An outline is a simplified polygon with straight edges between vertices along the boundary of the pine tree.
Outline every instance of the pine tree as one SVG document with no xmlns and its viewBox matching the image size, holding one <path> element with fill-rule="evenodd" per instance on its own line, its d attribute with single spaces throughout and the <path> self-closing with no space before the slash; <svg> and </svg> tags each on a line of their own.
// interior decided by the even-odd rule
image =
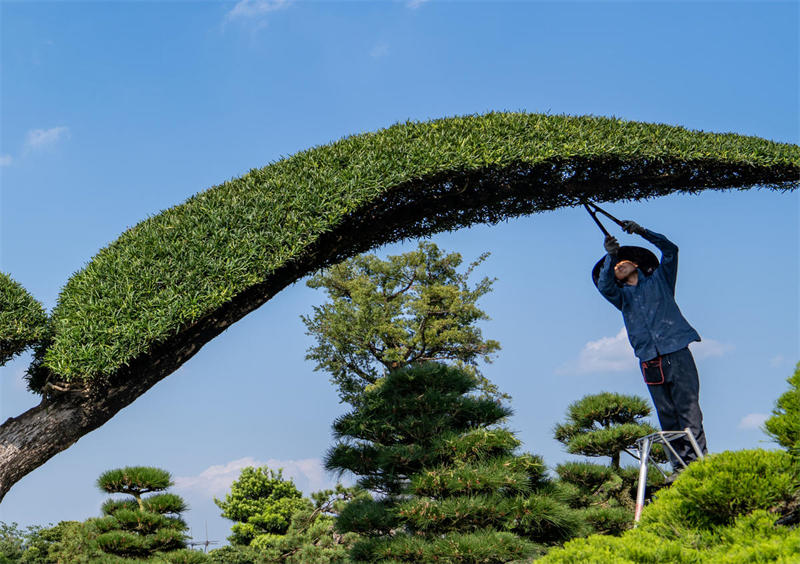
<svg viewBox="0 0 800 564">
<path fill-rule="evenodd" d="M 500 562 L 522 558 L 540 552 L 541 545 L 559 542 L 582 532 L 583 523 L 577 513 L 550 496 L 542 458 L 530 454 L 514 455 L 520 443 L 510 431 L 497 424 L 512 414 L 510 409 L 496 401 L 469 394 L 477 389 L 477 378 L 464 371 L 434 362 L 409 366 L 391 373 L 364 394 L 362 403 L 353 411 L 336 420 L 333 427 L 338 443 L 327 452 L 326 468 L 341 473 L 350 472 L 358 476 L 358 485 L 380 494 L 376 499 L 356 500 L 344 508 L 336 523 L 340 532 L 359 532 L 365 537 L 354 545 L 350 557 L 357 561 L 401 560 L 405 561 Z"/>
<path fill-rule="evenodd" d="M 101 474 L 96 483 L 98 488 L 105 493 L 130 495 L 125 499 L 108 499 L 101 507 L 104 517 L 91 520 L 90 525 L 98 535 L 96 539 L 98 548 L 104 553 L 117 557 L 104 560 L 109 562 L 120 561 L 124 558 L 145 559 L 157 555 L 170 562 L 202 562 L 206 560 L 202 553 L 186 549 L 186 531 L 188 527 L 180 515 L 189 508 L 180 496 L 165 491 L 173 484 L 170 473 L 158 468 L 137 466 L 110 470 Z"/>
<path fill-rule="evenodd" d="M 562 481 L 561 486 L 566 492 L 573 507 L 583 509 L 587 518 L 597 532 L 615 534 L 630 527 L 633 521 L 634 498 L 638 480 L 639 466 L 621 467 L 621 454 L 634 446 L 636 440 L 658 430 L 643 421 L 651 412 L 650 404 L 641 397 L 605 392 L 589 395 L 569 405 L 567 411 L 567 422 L 555 425 L 555 438 L 566 446 L 567 452 L 591 457 L 610 457 L 610 466 L 589 462 L 570 462 L 559 464 L 555 469 Z M 663 484 L 663 476 L 656 470 L 651 468 L 648 477 L 648 484 Z M 656 461 L 665 462 L 666 458 L 660 445 L 654 445 L 651 454 Z"/>
</svg>

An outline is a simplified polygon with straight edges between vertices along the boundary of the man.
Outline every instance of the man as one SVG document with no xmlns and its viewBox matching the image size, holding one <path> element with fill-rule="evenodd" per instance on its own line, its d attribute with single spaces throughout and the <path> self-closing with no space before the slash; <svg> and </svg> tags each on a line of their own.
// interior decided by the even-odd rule
<svg viewBox="0 0 800 564">
<path fill-rule="evenodd" d="M 606 236 L 604 245 L 607 255 L 595 266 L 596 284 L 601 294 L 622 312 L 629 340 L 641 364 L 642 372 L 658 414 L 662 431 L 675 431 L 690 428 L 703 454 L 707 452 L 699 401 L 699 382 L 697 370 L 688 346 L 691 342 L 700 341 L 700 336 L 683 317 L 674 299 L 677 271 L 678 247 L 662 235 L 643 228 L 632 221 L 624 221 L 623 230 L 629 234 L 638 234 L 658 248 L 662 254 L 660 262 L 648 250 L 638 247 L 621 247 L 614 236 Z M 697 458 L 689 440 L 682 437 L 671 442 L 678 455 L 687 464 Z M 670 455 L 673 468 L 679 472 L 682 465 Z"/>
</svg>

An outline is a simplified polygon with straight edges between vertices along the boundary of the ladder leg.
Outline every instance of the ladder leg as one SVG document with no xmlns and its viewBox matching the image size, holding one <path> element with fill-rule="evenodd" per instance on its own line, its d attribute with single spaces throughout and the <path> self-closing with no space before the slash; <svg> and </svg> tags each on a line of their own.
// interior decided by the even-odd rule
<svg viewBox="0 0 800 564">
<path fill-rule="evenodd" d="M 651 439 L 646 436 L 642 442 L 642 446 L 640 452 L 640 465 L 639 480 L 637 489 L 637 493 L 635 513 L 635 521 L 637 524 L 640 519 L 643 508 L 646 490 L 647 476 L 647 468 L 651 443 Z"/>
<path fill-rule="evenodd" d="M 699 459 L 703 459 L 704 457 L 703 453 L 702 453 L 698 444 L 690 428 L 686 428 L 685 431 L 688 438 L 693 448 Z"/>
</svg>

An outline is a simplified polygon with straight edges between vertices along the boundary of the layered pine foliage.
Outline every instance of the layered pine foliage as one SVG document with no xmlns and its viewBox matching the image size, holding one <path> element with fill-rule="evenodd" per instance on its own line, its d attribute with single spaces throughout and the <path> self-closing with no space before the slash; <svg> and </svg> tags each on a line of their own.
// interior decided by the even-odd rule
<svg viewBox="0 0 800 564">
<path fill-rule="evenodd" d="M 124 564 L 128 562 L 146 560 L 156 562 L 193 564 L 208 561 L 204 554 L 186 549 L 186 531 L 188 527 L 180 515 L 189 508 L 180 496 L 164 491 L 172 485 L 171 476 L 167 471 L 152 467 L 136 466 L 110 470 L 102 474 L 95 483 L 102 492 L 127 495 L 131 497 L 109 499 L 102 506 L 103 517 L 89 520 L 86 524 L 89 539 L 99 552 L 96 558 L 91 560 L 92 564 Z"/>
<path fill-rule="evenodd" d="M 634 496 L 638 485 L 639 467 L 622 467 L 621 462 L 621 453 L 630 451 L 636 440 L 658 431 L 643 420 L 651 413 L 651 406 L 644 398 L 608 392 L 601 393 L 589 395 L 567 406 L 567 421 L 555 425 L 554 434 L 556 439 L 565 445 L 567 452 L 592 457 L 606 457 L 610 459 L 609 465 L 586 461 L 561 463 L 555 469 L 561 480 L 560 485 L 571 506 L 584 512 L 584 516 L 598 533 L 618 534 L 633 525 Z M 665 479 L 658 470 L 651 467 L 648 472 L 648 485 L 663 485 Z M 654 445 L 651 455 L 657 461 L 665 462 L 666 458 L 660 445 Z"/>
<path fill-rule="evenodd" d="M 715 134 L 611 118 L 515 113 L 491 113 L 424 122 L 408 122 L 304 151 L 216 186 L 139 223 L 102 250 L 67 282 L 52 313 L 54 336 L 31 371 L 31 387 L 40 390 L 45 380 L 88 382 L 106 379 L 202 321 L 209 324 L 234 322 L 238 317 L 221 314 L 250 290 L 261 295 L 273 293 L 308 273 L 384 243 L 574 205 L 589 197 L 599 201 L 642 199 L 676 192 L 761 186 L 782 190 L 797 188 L 800 171 L 800 147 L 732 134 Z M 6 324 L 0 328 L 2 341 L 13 340 Z"/>
<path fill-rule="evenodd" d="M 380 494 L 376 499 L 355 500 L 344 508 L 336 523 L 341 532 L 357 532 L 364 536 L 352 548 L 351 559 L 358 561 L 393 561 L 502 562 L 540 554 L 544 547 L 587 532 L 586 524 L 577 513 L 554 496 L 540 456 L 513 453 L 520 444 L 511 432 L 496 425 L 512 412 L 498 402 L 470 395 L 477 387 L 477 378 L 462 370 L 436 363 L 412 365 L 388 374 L 374 387 L 367 390 L 359 407 L 335 421 L 334 432 L 339 442 L 327 453 L 326 465 L 329 470 L 354 473 L 359 479 L 359 484 Z"/>
</svg>

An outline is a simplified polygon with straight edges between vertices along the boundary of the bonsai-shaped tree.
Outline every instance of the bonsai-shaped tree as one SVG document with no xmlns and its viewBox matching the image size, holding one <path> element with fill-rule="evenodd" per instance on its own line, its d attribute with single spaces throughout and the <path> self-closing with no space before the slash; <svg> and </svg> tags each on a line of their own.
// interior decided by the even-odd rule
<svg viewBox="0 0 800 564">
<path fill-rule="evenodd" d="M 292 480 L 285 480 L 282 475 L 282 468 L 275 471 L 265 466 L 257 468 L 252 466 L 243 468 L 237 480 L 232 483 L 230 492 L 226 494 L 224 500 L 214 498 L 214 502 L 223 511 L 222 516 L 235 522 L 231 529 L 233 534 L 227 539 L 234 545 L 249 545 L 256 540 L 262 543 L 276 536 L 282 536 L 287 532 L 294 512 L 310 505 L 309 500 L 305 499 Z"/>
<path fill-rule="evenodd" d="M 336 420 L 333 427 L 338 442 L 326 454 L 326 466 L 330 471 L 351 472 L 359 477 L 358 484 L 381 495 L 378 499 L 355 500 L 344 508 L 336 524 L 341 532 L 359 532 L 366 537 L 355 544 L 350 557 L 357 561 L 392 559 L 407 561 L 507 561 L 535 554 L 538 543 L 550 543 L 569 538 L 581 532 L 583 523 L 576 513 L 546 493 L 545 467 L 540 456 L 512 453 L 521 444 L 511 432 L 496 425 L 512 412 L 498 402 L 469 394 L 477 388 L 477 378 L 463 370 L 437 363 L 425 363 L 392 372 L 365 393 L 358 408 Z"/>
<path fill-rule="evenodd" d="M 495 112 L 423 122 L 406 121 L 377 132 L 355 135 L 296 154 L 206 190 L 135 225 L 97 253 L 65 283 L 54 308 L 45 320 L 18 283 L 0 283 L 0 295 L 10 291 L 18 297 L 0 297 L 0 304 L 16 303 L 0 321 L 0 363 L 30 347 L 35 351 L 27 376 L 30 390 L 43 396 L 40 404 L 0 424 L 0 445 L 14 443 L 14 448 L 0 448 L 0 499 L 21 478 L 101 425 L 177 369 L 231 325 L 303 277 L 385 244 L 428 236 L 481 223 L 496 224 L 510 218 L 581 205 L 586 199 L 601 202 L 648 199 L 673 193 L 764 187 L 784 191 L 800 187 L 800 147 L 752 137 L 691 131 L 684 128 L 599 117 Z"/>
<path fill-rule="evenodd" d="M 636 440 L 658 430 L 643 421 L 651 412 L 650 404 L 642 397 L 606 392 L 589 395 L 567 406 L 567 422 L 557 424 L 555 428 L 555 438 L 566 446 L 567 453 L 592 457 L 610 457 L 610 466 L 588 462 L 570 462 L 559 464 L 556 471 L 569 492 L 572 507 L 587 509 L 586 516 L 598 532 L 616 533 L 632 525 L 634 504 L 633 497 L 638 481 L 638 467 L 622 467 L 620 462 L 622 453 L 634 446 Z M 660 445 L 654 445 L 651 454 L 655 460 L 665 463 L 666 459 Z M 651 468 L 648 477 L 650 483 L 663 483 L 663 478 L 657 470 Z"/>
<path fill-rule="evenodd" d="M 112 494 L 126 494 L 131 497 L 123 499 L 108 499 L 101 507 L 104 517 L 91 520 L 91 526 L 98 534 L 96 540 L 98 548 L 104 553 L 120 557 L 145 559 L 156 555 L 163 556 L 172 553 L 169 561 L 192 562 L 204 562 L 206 557 L 201 553 L 186 549 L 186 524 L 180 516 L 189 508 L 180 496 L 165 491 L 173 484 L 170 473 L 162 469 L 142 466 L 136 466 L 110 470 L 101 474 L 96 483 L 101 491 Z"/>
</svg>

